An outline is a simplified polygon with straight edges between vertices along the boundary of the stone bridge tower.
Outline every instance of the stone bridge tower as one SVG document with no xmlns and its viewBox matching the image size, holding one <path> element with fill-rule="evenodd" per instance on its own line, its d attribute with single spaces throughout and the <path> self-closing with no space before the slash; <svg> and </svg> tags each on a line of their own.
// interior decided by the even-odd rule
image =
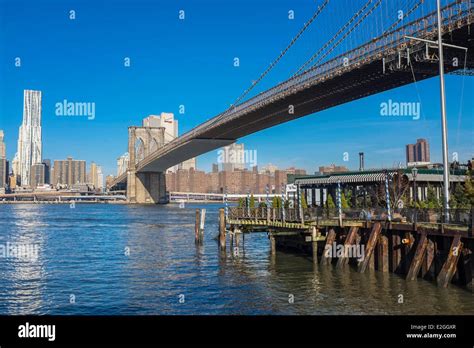
<svg viewBox="0 0 474 348">
<path fill-rule="evenodd" d="M 148 203 L 152 204 L 167 203 L 166 187 L 165 178 L 165 173 L 161 172 L 136 172 L 136 165 L 147 156 L 163 146 L 165 142 L 165 127 L 140 127 L 132 126 L 128 128 L 129 137 L 128 141 L 129 163 L 127 174 L 127 198 L 130 203 L 144 204 Z"/>
</svg>

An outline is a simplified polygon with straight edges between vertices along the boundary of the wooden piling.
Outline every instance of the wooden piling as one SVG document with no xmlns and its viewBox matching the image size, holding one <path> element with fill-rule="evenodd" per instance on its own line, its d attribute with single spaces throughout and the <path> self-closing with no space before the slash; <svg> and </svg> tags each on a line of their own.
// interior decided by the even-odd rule
<svg viewBox="0 0 474 348">
<path fill-rule="evenodd" d="M 312 241 L 312 259 L 314 264 L 317 265 L 318 263 L 318 253 L 317 234 L 317 230 L 315 226 L 313 226 L 312 229 L 311 233 Z"/>
<path fill-rule="evenodd" d="M 271 234 L 269 235 L 271 250 L 271 254 L 274 255 L 276 254 L 276 243 L 275 238 L 273 234 Z"/>
<path fill-rule="evenodd" d="M 407 274 L 409 270 L 413 256 L 414 252 L 413 250 L 414 240 L 412 233 L 408 232 L 406 232 L 404 237 L 402 240 L 402 263 L 400 269 L 400 273 L 405 274 Z"/>
<path fill-rule="evenodd" d="M 199 240 L 202 244 L 204 237 L 205 221 L 206 213 L 206 209 L 201 209 L 200 217 L 199 232 Z"/>
<path fill-rule="evenodd" d="M 381 226 L 380 222 L 376 222 L 373 226 L 365 249 L 364 258 L 359 264 L 358 269 L 360 273 L 364 273 L 366 269 L 369 264 L 379 237 L 381 230 L 382 226 Z"/>
<path fill-rule="evenodd" d="M 388 237 L 382 234 L 380 234 L 379 239 L 377 245 L 377 269 L 378 271 L 387 272 L 389 271 L 389 263 L 388 242 Z"/>
<path fill-rule="evenodd" d="M 332 262 L 332 255 L 330 251 L 332 249 L 336 236 L 335 230 L 331 228 L 327 234 L 326 237 L 326 241 L 322 257 L 320 263 L 321 265 L 325 265 Z"/>
<path fill-rule="evenodd" d="M 408 272 L 406 278 L 408 280 L 415 280 L 417 277 L 421 267 L 428 245 L 428 239 L 426 234 L 422 233 L 419 238 L 415 253 Z"/>
<path fill-rule="evenodd" d="M 338 258 L 337 267 L 337 268 L 341 268 L 348 263 L 349 259 L 347 254 L 346 256 L 346 252 L 351 245 L 355 244 L 356 239 L 358 230 L 360 228 L 356 227 L 351 227 L 344 243 L 344 254 L 342 257 Z"/>
<path fill-rule="evenodd" d="M 195 216 L 195 243 L 199 243 L 200 239 L 200 210 L 198 209 L 196 209 Z"/>
<path fill-rule="evenodd" d="M 433 263 L 435 255 L 435 244 L 429 237 L 428 239 L 428 244 L 425 257 L 422 264 L 422 269 L 421 274 L 422 278 L 429 280 L 433 280 L 435 279 L 435 275 L 433 269 Z"/>
<path fill-rule="evenodd" d="M 226 248 L 226 229 L 225 212 L 224 208 L 220 208 L 219 211 L 219 242 L 221 250 Z"/>
<path fill-rule="evenodd" d="M 392 231 L 391 241 L 391 245 L 390 249 L 391 251 L 391 270 L 394 274 L 395 273 L 400 270 L 399 269 L 401 260 L 401 247 L 402 249 L 401 239 L 400 235 L 395 231 Z"/>
<path fill-rule="evenodd" d="M 463 244 L 461 241 L 461 236 L 458 235 L 454 237 L 450 247 L 448 256 L 440 272 L 437 277 L 437 282 L 438 286 L 443 287 L 448 287 L 449 284 L 456 271 L 458 259 L 462 251 Z"/>
<path fill-rule="evenodd" d="M 239 246 L 240 230 L 236 229 L 234 229 L 234 246 L 238 248 Z"/>
</svg>

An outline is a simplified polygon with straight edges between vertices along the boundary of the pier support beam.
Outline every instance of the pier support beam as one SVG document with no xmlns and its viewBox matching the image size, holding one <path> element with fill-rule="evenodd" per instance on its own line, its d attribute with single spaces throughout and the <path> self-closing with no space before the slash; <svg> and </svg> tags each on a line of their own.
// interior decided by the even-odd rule
<svg viewBox="0 0 474 348">
<path fill-rule="evenodd" d="M 435 274 L 433 268 L 433 263 L 435 255 L 435 244 L 432 240 L 428 238 L 428 243 L 425 257 L 423 261 L 421 273 L 422 278 L 429 280 L 434 280 L 435 278 Z"/>
<path fill-rule="evenodd" d="M 400 235 L 395 231 L 392 231 L 391 242 L 390 250 L 391 252 L 391 272 L 396 273 L 399 269 L 400 264 L 401 260 L 401 247 L 402 249 L 401 239 Z"/>
<path fill-rule="evenodd" d="M 377 270 L 380 271 L 385 272 L 389 272 L 389 262 L 388 241 L 388 237 L 382 234 L 380 234 L 377 246 Z"/>
<path fill-rule="evenodd" d="M 437 282 L 438 286 L 443 287 L 448 287 L 449 284 L 456 271 L 457 263 L 460 255 L 462 251 L 463 243 L 461 242 L 461 238 L 459 235 L 454 237 L 450 247 L 448 257 L 441 270 L 437 277 Z"/>
<path fill-rule="evenodd" d="M 340 257 L 338 260 L 337 264 L 337 268 L 341 268 L 348 263 L 349 259 L 347 253 L 348 250 L 351 245 L 355 244 L 356 239 L 358 230 L 360 228 L 356 227 L 351 227 L 344 243 L 344 256 Z"/>
<path fill-rule="evenodd" d="M 421 267 L 428 245 L 428 239 L 425 233 L 422 233 L 420 236 L 413 259 L 406 277 L 407 280 L 415 280 L 417 277 Z"/>
<path fill-rule="evenodd" d="M 233 235 L 234 241 L 234 247 L 239 248 L 239 244 L 240 234 L 241 233 L 239 229 L 234 229 Z"/>
<path fill-rule="evenodd" d="M 400 269 L 400 273 L 404 274 L 408 273 L 412 258 L 413 258 L 414 250 L 413 251 L 414 239 L 414 238 L 412 234 L 413 233 L 407 232 L 402 240 L 402 260 Z"/>
<path fill-rule="evenodd" d="M 335 230 L 331 228 L 328 232 L 326 236 L 326 241 L 320 263 L 321 265 L 325 265 L 332 262 L 332 255 L 331 251 L 333 246 L 333 244 L 335 241 L 336 235 Z"/>
<path fill-rule="evenodd" d="M 270 234 L 269 237 L 270 240 L 271 254 L 274 255 L 276 254 L 276 243 L 275 238 L 273 234 Z"/>
<path fill-rule="evenodd" d="M 317 231 L 316 227 L 313 226 L 312 229 L 312 235 L 311 233 L 312 241 L 312 259 L 314 264 L 317 265 L 318 263 L 318 248 L 317 235 Z"/>
<path fill-rule="evenodd" d="M 359 264 L 358 269 L 360 273 L 364 273 L 366 269 L 369 264 L 379 237 L 382 228 L 380 223 L 376 222 L 373 226 L 365 249 L 365 255 L 364 260 L 362 260 Z"/>
<path fill-rule="evenodd" d="M 226 246 L 226 229 L 225 212 L 224 208 L 220 208 L 219 211 L 219 241 L 220 249 L 225 250 Z"/>
<path fill-rule="evenodd" d="M 200 232 L 199 228 L 200 224 L 200 213 L 199 209 L 196 209 L 195 216 L 195 243 L 199 243 L 200 241 Z"/>
</svg>

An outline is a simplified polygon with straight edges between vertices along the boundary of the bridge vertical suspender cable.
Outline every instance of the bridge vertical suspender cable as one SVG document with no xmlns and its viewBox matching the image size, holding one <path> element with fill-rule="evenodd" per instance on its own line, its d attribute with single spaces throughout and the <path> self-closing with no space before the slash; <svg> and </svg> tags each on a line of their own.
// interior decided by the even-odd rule
<svg viewBox="0 0 474 348">
<path fill-rule="evenodd" d="M 348 27 L 356 18 L 360 16 L 373 1 L 372 0 L 367 3 L 352 17 L 333 37 L 299 69 L 293 76 L 295 76 L 302 72 L 304 68 L 308 66 L 319 54 L 333 42 L 335 41 L 342 31 Z M 315 62 L 308 70 L 309 70 L 315 67 L 337 47 L 342 43 L 344 39 L 362 23 L 380 4 L 382 0 L 379 0 L 359 21 L 341 38 L 335 43 L 333 47 Z M 410 10 L 405 13 L 403 17 L 394 22 L 391 26 L 384 31 L 382 35 L 386 34 L 395 28 L 405 19 L 413 13 L 425 0 L 419 0 Z"/>
<path fill-rule="evenodd" d="M 322 51 L 326 49 L 331 43 L 335 41 L 340 34 L 360 16 L 360 14 L 364 12 L 374 0 L 369 0 L 366 4 L 349 19 L 344 26 L 342 26 L 336 34 L 312 56 L 297 70 L 293 76 L 297 75 L 307 67 L 314 59 L 320 55 Z"/>
<path fill-rule="evenodd" d="M 326 57 L 338 47 L 347 37 L 381 4 L 382 0 L 377 0 L 373 7 L 367 12 L 355 23 L 353 27 L 348 30 L 335 44 L 314 63 L 311 66 L 308 70 L 309 70 L 315 67 Z M 370 0 L 361 10 L 357 12 L 357 16 L 355 16 L 354 20 L 358 18 L 367 8 L 374 0 Z M 340 33 L 339 32 L 329 41 L 332 41 L 323 46 L 327 48 L 337 37 Z M 309 59 L 312 61 L 316 58 L 315 54 L 314 56 Z M 322 53 L 322 49 L 317 52 Z M 308 66 L 308 62 L 303 65 Z M 348 28 L 345 24 L 344 29 Z M 301 69 L 297 70 L 301 72 Z M 298 74 L 296 73 L 294 76 Z"/>
<path fill-rule="evenodd" d="M 335 48 L 349 36 L 368 16 L 372 14 L 375 9 L 381 4 L 382 0 L 377 0 L 373 7 L 360 18 L 349 31 L 346 32 L 334 45 L 315 62 L 312 66 L 313 67 L 318 65 L 325 58 L 332 52 L 333 52 Z"/>
<path fill-rule="evenodd" d="M 318 17 L 328 4 L 330 0 L 325 0 L 318 8 L 314 13 L 312 17 L 304 25 L 297 34 L 291 41 L 288 45 L 280 54 L 270 65 L 250 87 L 243 92 L 225 113 L 229 111 L 243 99 L 270 71 L 274 68 L 301 36 L 306 30 L 315 20 Z"/>
</svg>

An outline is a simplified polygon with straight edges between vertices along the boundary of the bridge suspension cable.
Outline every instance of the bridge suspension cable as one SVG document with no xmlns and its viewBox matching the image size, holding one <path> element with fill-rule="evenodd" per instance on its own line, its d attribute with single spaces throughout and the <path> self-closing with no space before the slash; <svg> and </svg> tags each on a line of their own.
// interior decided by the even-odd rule
<svg viewBox="0 0 474 348">
<path fill-rule="evenodd" d="M 315 20 L 318 17 L 328 4 L 330 0 L 324 0 L 324 2 L 320 5 L 313 15 L 304 25 L 283 51 L 280 54 L 269 66 L 259 77 L 256 81 L 253 82 L 251 86 L 242 93 L 231 106 L 224 114 L 228 112 L 244 98 L 245 98 L 252 89 L 272 70 L 285 55 L 289 50 L 296 42 L 306 30 Z"/>
<path fill-rule="evenodd" d="M 311 63 L 340 36 L 340 34 L 365 12 L 370 5 L 375 0 L 369 0 L 363 7 L 352 16 L 349 20 L 333 37 L 302 65 L 292 77 L 300 74 L 310 63 L 311 65 L 308 70 L 317 66 L 335 49 L 357 28 L 360 26 L 363 21 L 379 7 L 383 0 L 378 0 L 375 4 L 356 24 L 348 31 L 332 46 L 330 50 L 325 53 L 316 62 L 312 64 Z M 423 4 L 425 0 L 418 0 L 413 7 L 406 12 L 403 16 L 396 21 L 388 28 L 382 32 L 383 36 L 398 26 L 402 21 L 408 17 L 419 8 L 419 6 Z"/>
<path fill-rule="evenodd" d="M 416 2 L 414 6 L 408 11 L 404 14 L 402 18 L 400 18 L 395 22 L 387 29 L 384 31 L 382 35 L 386 34 L 387 33 L 396 28 L 398 24 L 399 24 L 405 19 L 408 17 L 415 11 L 423 4 L 425 0 L 418 0 L 420 1 Z"/>
<path fill-rule="evenodd" d="M 336 34 L 324 45 L 303 64 L 293 75 L 294 76 L 298 75 L 301 71 L 302 71 L 316 58 L 320 55 L 322 51 L 326 49 L 329 45 L 333 43 L 341 33 L 359 17 L 369 6 L 374 0 L 369 0 L 366 4 L 349 19 L 344 26 L 342 26 Z"/>
<path fill-rule="evenodd" d="M 368 12 L 367 12 L 355 23 L 353 27 L 348 30 L 336 43 L 326 52 L 313 64 L 310 66 L 313 67 L 319 65 L 330 53 L 334 51 L 334 49 L 338 47 L 353 31 L 359 27 L 359 25 L 379 7 L 382 1 L 383 0 L 377 0 L 377 1 L 372 8 L 370 8 Z"/>
</svg>

